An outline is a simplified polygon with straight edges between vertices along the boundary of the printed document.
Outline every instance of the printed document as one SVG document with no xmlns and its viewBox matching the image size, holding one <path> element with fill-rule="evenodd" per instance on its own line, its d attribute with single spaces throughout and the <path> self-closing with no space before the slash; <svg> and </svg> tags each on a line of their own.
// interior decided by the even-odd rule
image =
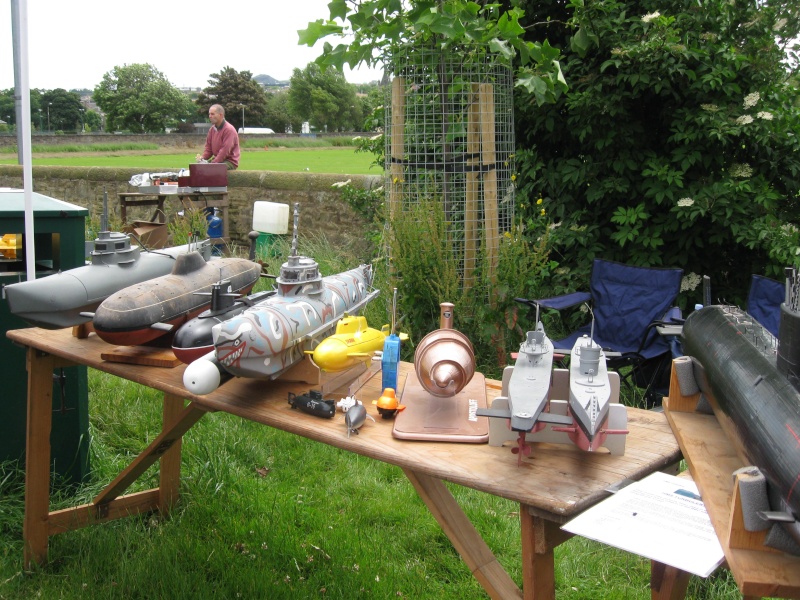
<svg viewBox="0 0 800 600">
<path fill-rule="evenodd" d="M 566 531 L 616 547 L 706 578 L 723 560 L 724 554 L 696 486 L 691 480 L 656 472 L 641 481 L 629 485 L 610 497 L 584 512 L 562 527 Z"/>
</svg>

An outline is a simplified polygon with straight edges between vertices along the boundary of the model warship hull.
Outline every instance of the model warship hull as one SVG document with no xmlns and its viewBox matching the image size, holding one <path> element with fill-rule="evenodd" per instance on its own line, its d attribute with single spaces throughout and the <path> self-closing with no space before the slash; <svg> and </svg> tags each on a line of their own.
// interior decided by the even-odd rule
<svg viewBox="0 0 800 600">
<path fill-rule="evenodd" d="M 510 426 L 512 430 L 522 432 L 535 431 L 537 427 L 542 428 L 546 424 L 537 422 L 547 403 L 551 380 L 553 360 L 553 346 L 541 327 L 528 333 L 525 341 L 520 347 L 513 372 L 509 381 L 509 403 L 511 410 Z"/>
<path fill-rule="evenodd" d="M 203 312 L 210 305 L 210 293 L 214 284 L 221 280 L 227 280 L 230 292 L 247 294 L 260 276 L 261 266 L 246 259 L 232 258 L 220 258 L 208 264 L 198 252 L 192 252 L 178 257 L 170 274 L 128 287 L 109 297 L 101 303 L 94 315 L 93 326 L 99 337 L 111 344 L 127 346 L 142 345 L 150 343 Z"/>
<path fill-rule="evenodd" d="M 722 428 L 743 459 L 759 468 L 767 480 L 772 510 L 793 514 L 795 522 L 781 524 L 796 542 L 800 543 L 800 430 L 800 394 L 785 374 L 777 366 L 778 344 L 774 337 L 746 313 L 735 307 L 710 306 L 691 313 L 683 327 L 684 351 L 695 362 L 695 375 L 701 390 L 712 392 L 706 395 Z M 786 329 L 800 330 L 795 326 L 800 317 L 783 310 L 781 316 L 781 337 Z M 790 359 L 796 366 L 798 355 Z M 794 340 L 794 349 L 798 348 L 798 340 Z"/>
<path fill-rule="evenodd" d="M 605 355 L 588 335 L 577 340 L 572 350 L 570 364 L 570 380 L 569 411 L 574 421 L 572 431 L 568 431 L 571 440 L 584 451 L 595 451 L 602 446 L 609 432 L 606 428 L 608 418 L 611 392 L 606 363 Z"/>
<path fill-rule="evenodd" d="M 65 271 L 47 277 L 5 286 L 4 290 L 11 312 L 35 326 L 50 329 L 69 327 L 89 322 L 93 317 L 81 313 L 93 313 L 102 302 L 111 295 L 126 287 L 168 274 L 174 266 L 177 257 L 199 247 L 198 243 L 144 252 L 137 246 L 131 246 L 129 236 L 114 232 L 102 232 L 95 241 L 90 264 Z M 210 256 L 210 245 L 206 242 L 201 246 L 207 260 Z"/>
</svg>

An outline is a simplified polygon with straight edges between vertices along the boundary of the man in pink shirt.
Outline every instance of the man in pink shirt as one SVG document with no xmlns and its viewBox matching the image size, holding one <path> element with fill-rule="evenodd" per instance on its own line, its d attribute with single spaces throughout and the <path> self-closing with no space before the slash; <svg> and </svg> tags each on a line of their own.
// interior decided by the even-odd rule
<svg viewBox="0 0 800 600">
<path fill-rule="evenodd" d="M 238 168 L 240 151 L 238 135 L 234 126 L 225 120 L 225 110 L 220 104 L 210 106 L 209 113 L 209 119 L 212 125 L 208 133 L 203 154 L 198 154 L 196 158 L 216 163 L 225 163 L 230 171 Z"/>
</svg>

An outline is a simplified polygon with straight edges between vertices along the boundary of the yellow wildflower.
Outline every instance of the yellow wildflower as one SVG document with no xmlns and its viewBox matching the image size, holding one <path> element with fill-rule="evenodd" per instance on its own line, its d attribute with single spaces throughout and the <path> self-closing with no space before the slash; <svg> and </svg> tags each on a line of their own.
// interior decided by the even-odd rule
<svg viewBox="0 0 800 600">
<path fill-rule="evenodd" d="M 543 199 L 540 197 L 541 198 L 537 199 L 536 203 L 537 205 L 541 205 L 543 203 Z"/>
<path fill-rule="evenodd" d="M 543 208 L 542 208 L 540 213 L 543 217 L 546 213 L 546 210 Z"/>
</svg>

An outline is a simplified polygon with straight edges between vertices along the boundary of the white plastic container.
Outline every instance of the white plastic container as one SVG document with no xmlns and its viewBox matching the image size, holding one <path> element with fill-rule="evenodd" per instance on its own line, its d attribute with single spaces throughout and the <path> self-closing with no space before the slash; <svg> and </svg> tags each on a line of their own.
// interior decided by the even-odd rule
<svg viewBox="0 0 800 600">
<path fill-rule="evenodd" d="M 255 201 L 253 209 L 253 229 L 262 233 L 279 234 L 286 234 L 288 231 L 289 211 L 290 205 L 265 201 Z"/>
</svg>

